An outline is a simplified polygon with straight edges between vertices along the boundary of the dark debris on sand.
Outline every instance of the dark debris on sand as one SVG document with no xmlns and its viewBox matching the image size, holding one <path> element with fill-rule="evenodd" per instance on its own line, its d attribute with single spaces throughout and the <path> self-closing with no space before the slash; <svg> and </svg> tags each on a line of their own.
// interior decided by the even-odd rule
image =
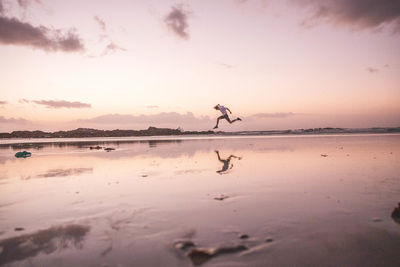
<svg viewBox="0 0 400 267">
<path fill-rule="evenodd" d="M 400 201 L 398 204 L 398 207 L 395 207 L 391 215 L 392 218 L 395 222 L 400 223 Z"/>
<path fill-rule="evenodd" d="M 193 265 L 201 265 L 216 256 L 223 254 L 235 253 L 241 251 L 248 250 L 247 246 L 240 244 L 226 246 L 210 247 L 197 247 L 193 241 L 189 240 L 179 240 L 174 243 L 174 248 L 184 252 L 186 256 L 190 259 Z"/>
<path fill-rule="evenodd" d="M 217 200 L 221 201 L 225 199 L 229 198 L 229 196 L 221 194 L 219 197 L 214 197 L 215 200 Z"/>
<path fill-rule="evenodd" d="M 225 254 L 234 253 L 246 250 L 248 249 L 248 247 L 244 245 L 234 245 L 232 246 L 222 246 L 215 248 L 212 247 L 208 248 L 194 248 L 190 250 L 187 254 L 187 255 L 191 260 L 194 266 L 195 265 L 200 265 L 206 262 L 212 258 L 217 256 L 220 255 Z"/>
</svg>

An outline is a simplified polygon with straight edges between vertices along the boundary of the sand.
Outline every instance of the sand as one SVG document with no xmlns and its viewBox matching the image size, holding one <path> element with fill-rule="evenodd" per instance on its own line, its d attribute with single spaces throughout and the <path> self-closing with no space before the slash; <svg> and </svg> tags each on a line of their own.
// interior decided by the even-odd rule
<svg viewBox="0 0 400 267">
<path fill-rule="evenodd" d="M 400 135 L 271 136 L 208 138 L 163 138 L 87 142 L 88 139 L 73 142 L 55 143 L 13 144 L 0 144 L 0 265 L 11 266 L 292 266 L 400 266 L 400 224 L 390 216 L 400 200 Z M 15 158 L 14 154 L 23 150 L 33 152 L 30 158 Z M 99 145 L 102 149 L 89 149 Z M 108 152 L 103 148 L 116 148 Z"/>
</svg>

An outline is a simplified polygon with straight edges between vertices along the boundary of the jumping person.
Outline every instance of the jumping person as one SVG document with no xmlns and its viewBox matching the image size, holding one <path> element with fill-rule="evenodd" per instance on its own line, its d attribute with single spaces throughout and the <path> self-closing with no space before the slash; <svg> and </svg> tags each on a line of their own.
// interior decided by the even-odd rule
<svg viewBox="0 0 400 267">
<path fill-rule="evenodd" d="M 236 121 L 241 121 L 241 120 L 238 116 L 236 119 L 232 120 L 230 120 L 229 115 L 228 117 L 227 111 L 229 111 L 231 115 L 232 113 L 230 109 L 219 104 L 218 104 L 213 108 L 220 111 L 223 115 L 217 118 L 216 127 L 215 125 L 214 129 L 218 128 L 219 120 L 221 119 L 225 119 L 231 124 Z"/>
</svg>

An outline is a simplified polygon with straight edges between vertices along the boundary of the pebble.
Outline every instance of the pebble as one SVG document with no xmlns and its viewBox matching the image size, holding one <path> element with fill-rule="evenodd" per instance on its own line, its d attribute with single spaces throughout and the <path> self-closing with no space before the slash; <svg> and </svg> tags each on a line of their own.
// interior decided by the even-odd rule
<svg viewBox="0 0 400 267">
<path fill-rule="evenodd" d="M 249 235 L 245 234 L 242 234 L 238 237 L 241 239 L 245 239 L 249 238 Z"/>
<path fill-rule="evenodd" d="M 223 195 L 219 196 L 221 197 L 214 197 L 215 200 L 217 200 L 221 201 L 225 199 L 229 198 L 229 196 Z"/>
</svg>

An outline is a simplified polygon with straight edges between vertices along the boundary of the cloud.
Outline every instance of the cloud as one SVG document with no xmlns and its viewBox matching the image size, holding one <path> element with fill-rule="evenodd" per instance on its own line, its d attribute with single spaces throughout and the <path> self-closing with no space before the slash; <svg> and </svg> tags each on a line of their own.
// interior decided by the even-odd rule
<svg viewBox="0 0 400 267">
<path fill-rule="evenodd" d="M 95 16 L 93 17 L 96 22 L 97 22 L 100 27 L 101 27 L 102 31 L 106 31 L 106 25 L 104 21 L 105 20 L 103 20 L 99 17 L 97 16 Z"/>
<path fill-rule="evenodd" d="M 162 112 L 155 114 L 140 114 L 136 115 L 124 114 L 109 114 L 87 119 L 82 119 L 69 123 L 75 127 L 110 129 L 145 129 L 151 126 L 163 128 L 171 128 L 175 129 L 182 126 L 186 130 L 190 129 L 205 130 L 211 129 L 215 124 L 215 118 L 211 119 L 207 116 L 194 116 L 194 113 L 189 112 L 182 114 L 174 112 Z"/>
<path fill-rule="evenodd" d="M 22 104 L 27 103 L 31 102 L 30 101 L 26 99 L 19 99 L 18 102 Z"/>
<path fill-rule="evenodd" d="M 21 118 L 8 118 L 8 119 L 3 116 L 0 116 L 0 123 L 23 123 L 21 124 L 29 123 L 29 121 Z"/>
<path fill-rule="evenodd" d="M 44 26 L 35 26 L 27 22 L 22 21 L 15 17 L 10 17 L 6 16 L 6 11 L 4 8 L 4 1 L 0 0 L 0 44 L 7 45 L 25 46 L 46 51 L 80 52 L 85 50 L 83 42 L 76 32 L 76 29 L 72 28 L 65 30 L 51 28 Z M 37 0 L 18 0 L 18 6 L 25 11 L 29 5 L 33 2 L 41 4 L 41 1 Z"/>
<path fill-rule="evenodd" d="M 230 69 L 234 67 L 235 66 L 228 64 L 224 63 L 220 62 L 222 63 L 218 63 L 219 65 L 228 69 Z"/>
<path fill-rule="evenodd" d="M 162 113 L 146 115 L 141 114 L 141 115 L 114 114 L 109 114 L 101 116 L 96 117 L 91 119 L 82 119 L 78 121 L 83 122 L 97 123 L 110 124 L 120 124 L 120 123 L 124 124 L 147 123 L 171 123 L 188 122 L 188 121 L 192 122 L 208 120 L 210 119 L 207 117 L 201 117 L 199 118 L 194 116 L 190 111 L 185 114 L 181 114 L 174 112 L 162 112 Z"/>
<path fill-rule="evenodd" d="M 260 118 L 285 118 L 294 116 L 297 114 L 290 112 L 286 113 L 258 113 L 251 116 L 251 117 Z"/>
<path fill-rule="evenodd" d="M 83 42 L 76 33 L 76 29 L 69 29 L 68 31 L 64 31 L 57 29 L 51 29 L 44 26 L 40 26 L 36 27 L 26 22 L 22 22 L 15 18 L 8 18 L 0 15 L 0 44 L 9 45 L 13 45 L 28 46 L 46 51 L 80 52 L 85 50 Z"/>
<path fill-rule="evenodd" d="M 127 50 L 123 48 L 111 41 L 106 47 L 102 55 L 106 55 L 117 52 L 118 51 L 125 51 Z"/>
<path fill-rule="evenodd" d="M 187 31 L 189 24 L 188 26 L 187 20 L 189 13 L 189 12 L 184 10 L 182 5 L 176 5 L 171 8 L 171 10 L 164 19 L 164 22 L 169 29 L 179 37 L 183 39 L 188 39 L 189 35 Z"/>
<path fill-rule="evenodd" d="M 370 67 L 366 68 L 367 71 L 371 73 L 375 73 L 379 72 L 379 69 L 375 68 Z"/>
<path fill-rule="evenodd" d="M 24 9 L 26 9 L 30 6 L 32 2 L 34 2 L 38 4 L 42 4 L 43 3 L 39 0 L 19 0 L 17 1 L 19 6 Z"/>
<path fill-rule="evenodd" d="M 91 108 L 91 104 L 84 103 L 75 101 L 76 102 L 71 102 L 63 100 L 32 100 L 31 102 L 35 103 L 39 105 L 43 105 L 47 107 L 48 108 Z"/>
<path fill-rule="evenodd" d="M 311 16 L 302 23 L 306 26 L 312 24 L 313 21 L 323 19 L 333 23 L 349 25 L 357 29 L 373 28 L 377 29 L 386 24 L 392 24 L 394 27 L 396 32 L 400 33 L 400 1 L 396 0 L 338 0 L 334 1 L 330 0 L 291 0 L 295 3 L 309 9 Z"/>
<path fill-rule="evenodd" d="M 7 101 L 0 101 L 0 105 L 4 105 L 8 103 Z"/>
<path fill-rule="evenodd" d="M 101 55 L 102 56 L 109 55 L 107 54 L 112 54 L 118 51 L 126 51 L 126 49 L 116 44 L 106 32 L 107 28 L 105 21 L 98 16 L 94 16 L 93 18 L 100 27 L 102 31 L 102 32 L 99 36 L 99 38 L 100 42 L 107 41 L 108 43 L 106 47 L 104 49 Z"/>
<path fill-rule="evenodd" d="M 155 105 L 150 105 L 148 106 L 147 107 L 147 108 L 152 109 L 159 108 L 159 106 Z"/>
</svg>

